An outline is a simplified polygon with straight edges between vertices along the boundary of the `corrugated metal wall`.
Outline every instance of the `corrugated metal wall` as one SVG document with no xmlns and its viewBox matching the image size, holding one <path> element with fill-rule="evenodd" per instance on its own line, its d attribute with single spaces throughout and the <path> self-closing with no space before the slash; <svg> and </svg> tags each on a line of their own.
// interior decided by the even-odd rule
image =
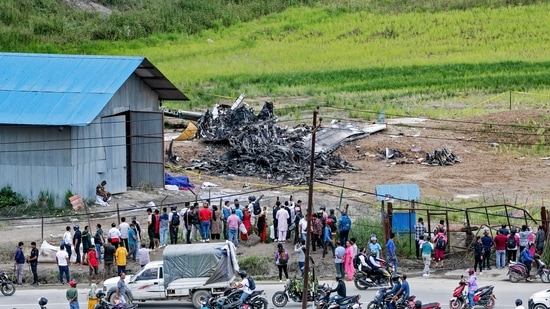
<svg viewBox="0 0 550 309">
<path fill-rule="evenodd" d="M 43 127 L 21 126 L 0 126 L 0 187 L 10 185 L 14 191 L 22 194 L 32 200 L 36 200 L 41 191 L 47 191 L 57 194 L 60 199 L 64 199 L 64 193 L 71 188 L 72 171 L 71 162 L 71 127 Z"/>
<path fill-rule="evenodd" d="M 131 186 L 137 186 L 143 183 L 150 183 L 156 186 L 163 186 L 164 182 L 164 162 L 163 139 L 163 124 L 162 122 L 163 116 L 161 112 L 132 112 L 130 117 L 131 121 Z"/>
</svg>

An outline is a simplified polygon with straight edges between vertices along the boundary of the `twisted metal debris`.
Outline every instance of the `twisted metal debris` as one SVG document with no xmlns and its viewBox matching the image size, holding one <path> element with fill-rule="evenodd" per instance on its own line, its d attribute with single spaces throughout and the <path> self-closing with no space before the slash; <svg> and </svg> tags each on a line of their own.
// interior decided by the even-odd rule
<svg viewBox="0 0 550 309">
<path fill-rule="evenodd" d="M 244 103 L 241 96 L 232 107 L 225 105 L 217 107 L 213 112 L 207 111 L 198 122 L 197 137 L 204 142 L 228 144 L 229 150 L 219 157 L 211 148 L 205 153 L 201 154 L 201 158 L 192 160 L 193 164 L 186 169 L 199 169 L 215 175 L 226 175 L 251 176 L 258 177 L 295 184 L 302 184 L 308 182 L 311 146 L 309 140 L 311 133 L 311 127 L 302 124 L 290 129 L 284 129 L 277 126 L 277 120 L 273 112 L 273 103 L 267 101 L 258 115 Z M 332 148 L 330 152 L 318 152 L 315 156 L 315 164 L 314 179 L 326 179 L 331 175 L 344 171 L 356 170 L 349 162 L 331 153 L 336 149 Z"/>
</svg>

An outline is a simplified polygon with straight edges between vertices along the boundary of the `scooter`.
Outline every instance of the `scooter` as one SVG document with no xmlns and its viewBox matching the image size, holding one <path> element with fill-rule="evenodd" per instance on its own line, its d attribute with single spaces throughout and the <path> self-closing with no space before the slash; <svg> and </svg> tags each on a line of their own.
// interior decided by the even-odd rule
<svg viewBox="0 0 550 309">
<path fill-rule="evenodd" d="M 459 286 L 454 289 L 452 297 L 449 304 L 450 309 L 467 309 L 469 305 L 468 296 L 467 282 L 462 275 L 459 282 Z M 474 295 L 474 306 L 484 306 L 485 309 L 492 309 L 495 304 L 496 297 L 493 292 L 494 286 L 490 285 L 488 286 L 484 286 L 477 289 Z"/>
<path fill-rule="evenodd" d="M 113 304 L 110 303 L 105 300 L 106 294 L 101 290 L 96 293 L 96 297 L 99 301 L 94 307 L 94 309 L 137 309 L 139 305 L 135 304 L 127 304 L 123 303 Z"/>
<path fill-rule="evenodd" d="M 527 281 L 531 280 L 527 274 L 527 269 L 526 265 L 520 262 L 510 262 L 508 273 L 509 278 L 511 282 L 516 283 L 524 279 Z M 546 264 L 543 262 L 538 254 L 534 255 L 533 259 L 537 266 L 537 272 L 536 276 L 539 276 L 542 281 L 546 283 L 550 282 L 550 269 L 546 268 Z"/>
<path fill-rule="evenodd" d="M 401 309 L 441 309 L 439 302 L 435 302 L 431 303 L 423 304 L 422 305 L 420 301 L 416 300 L 416 296 L 412 295 L 406 298 L 400 296 L 396 302 L 396 308 Z M 367 305 L 367 309 L 385 309 L 389 308 L 389 304 L 392 300 L 392 296 L 387 296 L 388 288 L 380 288 L 375 295 L 374 299 Z M 420 302 L 421 306 L 419 308 L 418 306 Z"/>
</svg>

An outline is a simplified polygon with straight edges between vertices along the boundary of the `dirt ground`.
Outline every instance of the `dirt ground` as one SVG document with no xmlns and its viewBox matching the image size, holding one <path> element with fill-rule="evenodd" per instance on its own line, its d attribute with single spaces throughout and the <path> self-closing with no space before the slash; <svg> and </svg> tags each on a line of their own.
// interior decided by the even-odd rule
<svg viewBox="0 0 550 309">
<path fill-rule="evenodd" d="M 335 152 L 361 170 L 356 172 L 338 174 L 325 182 L 341 185 L 344 179 L 346 187 L 374 193 L 375 184 L 418 183 L 421 189 L 421 197 L 449 201 L 464 198 L 485 199 L 488 204 L 505 202 L 514 205 L 525 205 L 529 207 L 540 207 L 550 195 L 547 177 L 550 167 L 550 160 L 541 156 L 520 156 L 506 143 L 523 144 L 525 149 L 532 147 L 527 145 L 550 140 L 550 116 L 548 111 L 513 111 L 492 114 L 487 116 L 456 121 L 434 121 L 430 120 L 404 125 L 395 125 L 390 121 L 385 131 L 345 145 Z M 137 216 L 139 222 L 146 222 L 145 208 L 150 201 L 158 206 L 194 199 L 190 191 L 168 191 L 161 189 L 138 188 L 115 196 L 110 208 L 91 207 L 91 225 L 102 224 L 105 231 L 109 229 L 110 223 L 117 221 L 116 204 L 120 211 L 120 216 Z M 38 218 L 5 222 L 0 228 L 4 239 L 0 269 L 12 271 L 13 250 L 17 241 L 24 241 L 27 246 L 32 240 L 40 244 L 42 237 L 53 244 L 58 244 L 65 226 L 77 223 L 82 227 L 88 224 L 85 216 L 79 214 L 75 216 L 47 219 L 42 233 L 42 224 Z M 230 177 L 214 177 L 205 172 L 168 169 L 172 175 L 187 175 L 197 187 L 203 182 L 210 182 L 221 185 L 224 192 L 247 195 L 247 183 L 254 183 L 256 187 L 277 185 L 262 179 Z M 191 161 L 207 150 L 222 154 L 223 150 L 197 141 L 174 142 L 174 151 L 183 159 L 179 162 L 182 167 L 189 166 Z M 426 153 L 445 146 L 462 159 L 460 163 L 448 166 L 430 166 L 419 164 L 419 159 L 424 157 Z M 270 256 L 274 250 L 273 244 L 259 244 L 252 247 L 243 246 L 239 247 L 239 254 L 245 256 Z M 398 150 L 404 157 L 393 160 L 383 160 L 376 157 L 376 153 L 385 153 L 386 147 Z M 331 274 L 331 262 L 322 262 L 321 274 Z M 282 197 L 295 192 L 295 188 L 277 188 Z M 40 269 L 56 270 L 54 263 L 41 264 Z M 152 259 L 161 259 L 161 250 L 152 253 Z M 167 130 L 167 136 L 177 136 L 179 131 Z M 75 271 L 85 275 L 86 267 L 81 267 Z M 202 190 L 202 195 L 211 194 L 210 190 Z M 306 195 L 298 197 L 307 200 Z"/>
</svg>

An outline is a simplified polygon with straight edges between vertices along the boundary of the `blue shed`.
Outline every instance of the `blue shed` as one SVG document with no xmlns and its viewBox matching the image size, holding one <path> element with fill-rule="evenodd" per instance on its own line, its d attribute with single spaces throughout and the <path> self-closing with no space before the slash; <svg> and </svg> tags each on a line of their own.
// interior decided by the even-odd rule
<svg viewBox="0 0 550 309">
<path fill-rule="evenodd" d="M 89 199 L 94 199 L 96 185 L 103 180 L 107 180 L 107 189 L 113 193 L 125 192 L 127 188 L 144 184 L 163 186 L 164 172 L 164 153 L 163 114 L 159 110 L 159 103 L 164 100 L 189 100 L 153 64 L 143 57 L 0 53 L 0 169 L 0 187 L 10 185 L 12 189 L 32 199 L 36 199 L 40 191 L 48 191 L 63 199 L 68 190 Z"/>
</svg>

